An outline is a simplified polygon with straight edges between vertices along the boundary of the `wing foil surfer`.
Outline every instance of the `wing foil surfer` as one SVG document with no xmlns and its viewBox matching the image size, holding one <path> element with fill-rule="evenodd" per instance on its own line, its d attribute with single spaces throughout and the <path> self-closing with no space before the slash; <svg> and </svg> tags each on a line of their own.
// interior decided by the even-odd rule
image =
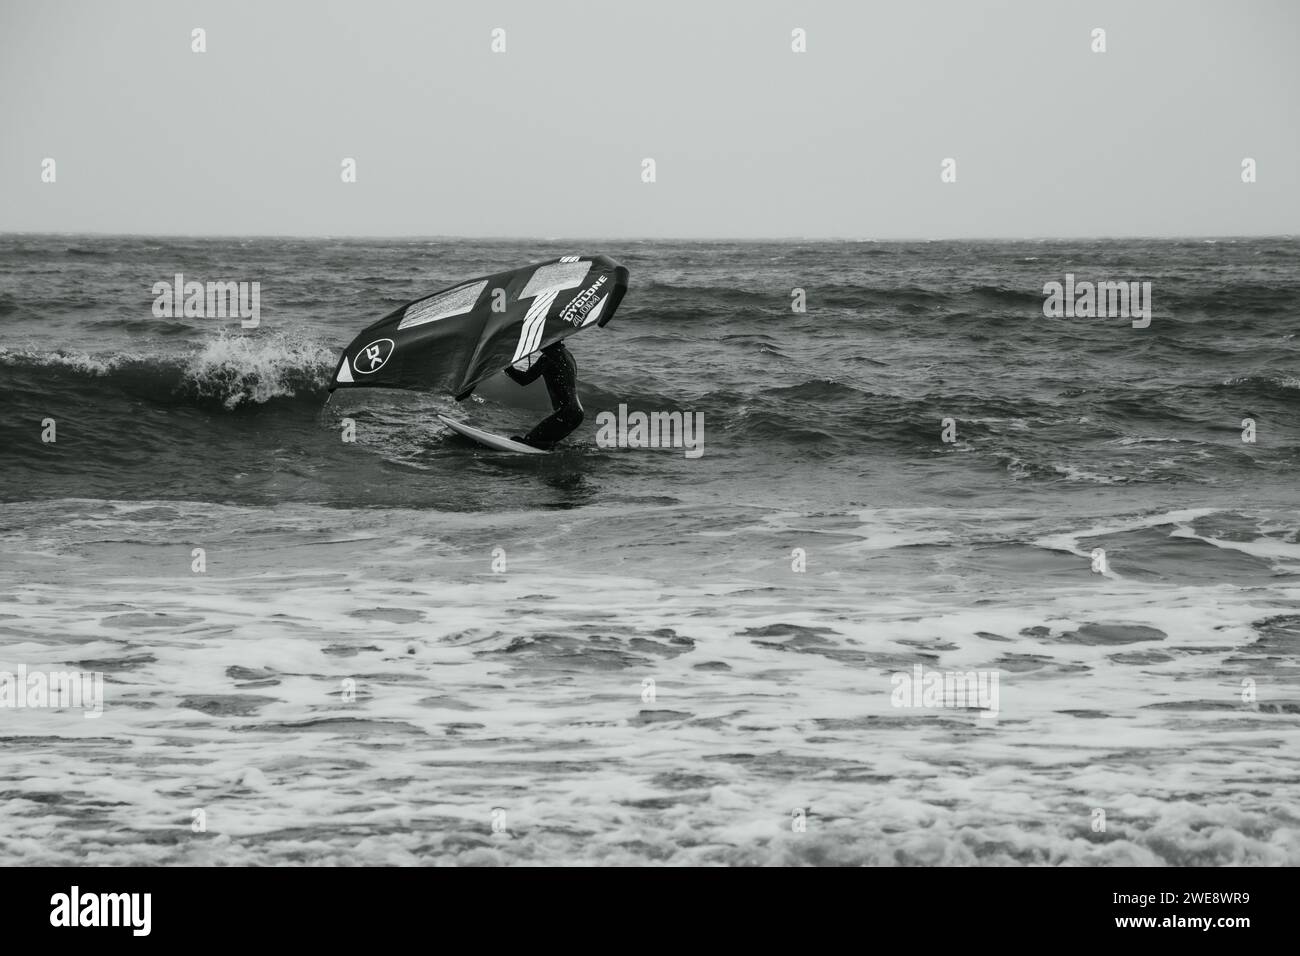
<svg viewBox="0 0 1300 956">
<path fill-rule="evenodd" d="M 512 436 L 512 440 L 548 451 L 578 427 L 584 419 L 584 410 L 577 395 L 577 362 L 561 340 L 543 349 L 526 370 L 517 368 L 518 363 L 505 369 L 506 374 L 520 386 L 528 385 L 540 376 L 544 379 L 554 411 L 524 436 Z"/>
</svg>

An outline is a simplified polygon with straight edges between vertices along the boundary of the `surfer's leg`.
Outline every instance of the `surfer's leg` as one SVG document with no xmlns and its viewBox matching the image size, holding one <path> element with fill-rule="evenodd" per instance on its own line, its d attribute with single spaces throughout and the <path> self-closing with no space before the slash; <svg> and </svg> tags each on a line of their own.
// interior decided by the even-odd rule
<svg viewBox="0 0 1300 956">
<path fill-rule="evenodd" d="M 563 405 L 520 439 L 523 443 L 548 450 L 578 427 L 584 419 L 584 410 L 576 400 L 572 403 Z"/>
</svg>

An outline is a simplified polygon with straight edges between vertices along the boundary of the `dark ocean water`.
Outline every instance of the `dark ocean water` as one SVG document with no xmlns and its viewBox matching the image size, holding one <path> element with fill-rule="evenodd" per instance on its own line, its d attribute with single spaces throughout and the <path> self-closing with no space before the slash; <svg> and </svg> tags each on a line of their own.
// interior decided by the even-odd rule
<svg viewBox="0 0 1300 956">
<path fill-rule="evenodd" d="M 11 710 L 3 727 L 4 811 L 19 824 L 0 838 L 0 858 L 39 862 L 1300 863 L 1296 802 L 1300 768 L 1300 515 L 1300 240 L 821 243 L 258 240 L 0 236 L 0 666 L 81 667 L 108 674 L 105 714 Z M 564 451 L 538 458 L 494 454 L 448 434 L 433 416 L 446 412 L 509 434 L 544 415 L 544 396 L 493 381 L 465 406 L 424 392 L 326 391 L 339 350 L 359 329 L 405 301 L 473 276 L 582 251 L 607 253 L 631 269 L 630 291 L 612 324 L 571 339 L 588 419 Z M 261 282 L 260 327 L 246 331 L 233 319 L 155 319 L 151 286 L 173 278 Z M 893 706 L 891 677 L 916 667 L 998 673 L 1001 715 Z M 704 413 L 704 454 L 596 446 L 597 412 L 628 409 Z M 1153 321 L 1043 317 L 1044 282 L 1082 279 L 1152 282 Z M 201 805 L 217 823 L 192 834 L 191 810 Z M 791 312 L 792 289 L 805 290 L 807 313 Z"/>
<path fill-rule="evenodd" d="M 1025 243 L 629 243 L 607 250 L 630 266 L 634 285 L 616 322 L 575 340 L 589 420 L 571 450 L 548 464 L 528 463 L 523 481 L 491 481 L 497 474 L 517 477 L 518 462 L 479 454 L 431 423 L 432 413 L 456 408 L 434 395 L 346 392 L 321 411 L 337 352 L 360 327 L 404 301 L 471 275 L 563 253 L 571 246 L 547 243 L 170 240 L 6 237 L 0 241 L 0 384 L 8 414 L 0 425 L 9 500 L 56 497 L 175 498 L 242 504 L 316 503 L 345 507 L 390 506 L 478 511 L 502 506 L 564 506 L 621 495 L 825 506 L 1040 495 L 1122 486 L 1145 502 L 1177 482 L 1180 496 L 1247 486 L 1266 500 L 1286 491 L 1300 448 L 1299 243 L 1292 241 Z M 630 408 L 704 413 L 708 453 L 693 462 L 674 454 L 610 455 L 595 448 L 595 411 Z M 1125 319 L 1044 319 L 1042 285 L 1065 275 L 1153 281 L 1155 309 L 1151 329 L 1135 329 Z M 155 319 L 150 287 L 180 272 L 195 280 L 256 279 L 262 283 L 262 325 L 246 332 L 232 319 Z M 57 447 L 42 447 L 31 421 L 51 416 L 60 421 Z M 342 444 L 334 424 L 347 414 L 359 424 L 358 446 Z M 937 440 L 943 417 L 957 419 L 959 441 L 946 445 Z M 791 313 L 791 289 L 805 288 L 809 311 Z M 1244 417 L 1257 419 L 1258 442 L 1239 440 Z M 566 475 L 591 496 L 552 483 Z"/>
</svg>

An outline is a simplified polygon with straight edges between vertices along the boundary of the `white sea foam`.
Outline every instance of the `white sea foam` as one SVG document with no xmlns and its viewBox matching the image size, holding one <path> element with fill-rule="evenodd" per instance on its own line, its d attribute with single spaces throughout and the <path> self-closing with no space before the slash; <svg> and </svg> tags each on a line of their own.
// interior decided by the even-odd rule
<svg viewBox="0 0 1300 956">
<path fill-rule="evenodd" d="M 320 344 L 287 335 L 248 336 L 224 335 L 213 339 L 186 360 L 185 375 L 201 396 L 218 396 L 229 409 L 244 404 L 261 404 L 278 397 L 292 396 L 305 380 L 319 389 L 325 387 L 336 356 L 335 351 Z"/>
<path fill-rule="evenodd" d="M 757 514 L 747 537 L 811 541 L 807 572 L 792 573 L 784 550 L 719 562 L 718 539 L 682 535 L 679 549 L 627 553 L 607 529 L 628 516 L 597 507 L 543 524 L 537 515 L 373 511 L 342 525 L 337 510 L 283 505 L 273 511 L 176 503 L 125 504 L 59 503 L 81 526 L 51 520 L 57 506 L 25 506 L 16 518 L 25 547 L 3 569 L 0 627 L 8 657 L 34 667 L 81 663 L 106 672 L 104 716 L 29 710 L 6 713 L 0 859 L 30 863 L 868 863 L 1297 864 L 1300 840 L 1284 789 L 1261 783 L 1300 773 L 1297 720 L 1278 703 L 1300 699 L 1295 676 L 1272 655 L 1252 651 L 1257 622 L 1299 606 L 1300 588 L 1172 587 L 1078 575 L 1048 583 L 1009 573 L 987 555 L 987 538 L 1007 539 L 1014 515 L 897 513 L 882 509 L 825 517 Z M 990 669 L 1001 677 L 1001 710 L 995 722 L 973 712 L 892 707 L 890 675 L 919 663 L 938 670 Z M 1118 519 L 1024 543 L 1022 562 L 1097 534 L 1195 522 L 1203 508 Z M 206 548 L 208 572 L 190 571 L 190 547 Z M 492 573 L 492 548 L 506 549 L 507 573 Z M 1243 679 L 1253 680 L 1258 704 L 1242 702 Z M 1106 832 L 1092 830 L 1095 809 L 1105 811 Z"/>
</svg>

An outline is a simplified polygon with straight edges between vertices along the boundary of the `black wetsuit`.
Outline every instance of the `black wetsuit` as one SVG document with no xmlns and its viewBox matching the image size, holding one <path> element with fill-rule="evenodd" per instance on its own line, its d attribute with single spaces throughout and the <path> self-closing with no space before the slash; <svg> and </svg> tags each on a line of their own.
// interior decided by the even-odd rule
<svg viewBox="0 0 1300 956">
<path fill-rule="evenodd" d="M 584 418 L 584 411 L 577 394 L 576 361 L 561 340 L 542 350 L 529 369 L 522 372 L 512 366 L 505 369 L 506 374 L 519 385 L 528 385 L 540 376 L 544 378 L 554 412 L 521 438 L 514 435 L 514 440 L 548 450 L 579 426 Z"/>
</svg>

